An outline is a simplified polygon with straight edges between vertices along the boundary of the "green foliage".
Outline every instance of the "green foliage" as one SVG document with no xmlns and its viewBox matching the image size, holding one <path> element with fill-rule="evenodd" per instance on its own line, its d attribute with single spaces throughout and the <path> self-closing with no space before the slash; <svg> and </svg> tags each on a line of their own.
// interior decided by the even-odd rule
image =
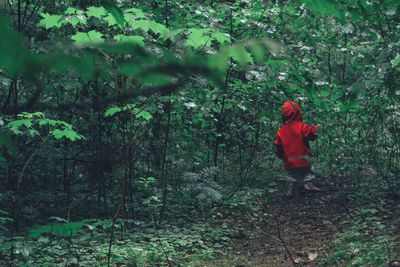
<svg viewBox="0 0 400 267">
<path fill-rule="evenodd" d="M 114 35 L 114 40 L 116 40 L 118 42 L 124 43 L 128 43 L 137 45 L 141 47 L 144 47 L 145 43 L 144 42 L 144 37 L 140 36 L 132 35 L 116 35 L 115 37 Z"/>
<path fill-rule="evenodd" d="M 392 227 L 383 220 L 381 215 L 387 213 L 386 207 L 378 204 L 373 207 L 366 206 L 365 203 L 352 211 L 353 220 L 351 228 L 338 234 L 332 244 L 331 251 L 326 260 L 327 264 L 331 265 L 333 264 L 343 266 L 387 266 L 393 256 L 399 253 L 395 238 L 389 234 Z"/>
<path fill-rule="evenodd" d="M 339 235 L 337 239 L 333 241 L 336 247 L 334 252 L 327 257 L 327 264 L 331 265 L 348 266 L 387 266 L 389 259 L 388 251 L 389 237 L 385 235 L 378 236 L 373 238 L 363 235 L 356 230 L 349 230 Z"/>
<path fill-rule="evenodd" d="M 39 23 L 38 26 L 44 27 L 45 29 L 56 28 L 60 28 L 62 25 L 62 20 L 61 22 L 62 16 L 60 15 L 51 15 L 47 13 L 41 13 L 42 19 Z"/>
<path fill-rule="evenodd" d="M 112 261 L 116 265 L 187 265 L 192 256 L 214 257 L 230 246 L 226 224 L 220 220 L 214 223 L 226 227 L 220 230 L 200 220 L 241 214 L 246 222 L 255 222 L 265 210 L 263 204 L 272 202 L 278 187 L 271 180 L 280 178 L 281 165 L 269 150 L 280 125 L 279 106 L 288 99 L 298 101 L 303 109 L 304 121 L 310 124 L 320 123 L 319 141 L 311 144 L 315 156 L 312 160 L 330 183 L 344 184 L 343 192 L 352 204 L 364 207 L 355 212 L 359 218 L 354 219 L 358 226 L 352 238 L 339 236 L 328 265 L 378 265 L 384 262 L 383 240 L 374 245 L 368 234 L 392 241 L 387 223 L 379 219 L 380 207 L 368 207 L 361 199 L 395 201 L 399 191 L 400 95 L 398 88 L 399 72 L 399 0 L 344 1 L 331 0 L 273 1 L 94 1 L 80 1 L 21 1 L 12 1 L 6 16 L 0 16 L 0 162 L 9 164 L 0 164 L 0 205 L 11 213 L 0 216 L 1 227 L 6 233 L 10 225 L 28 227 L 41 221 L 46 214 L 67 214 L 73 218 L 107 218 L 115 214 L 123 186 L 122 181 L 127 180 L 124 202 L 116 224 Z M 2 238 L 1 259 L 15 259 L 16 264 L 27 262 L 34 265 L 106 265 L 111 220 L 95 220 L 88 226 L 73 225 L 60 220 L 58 224 L 42 226 L 31 230 L 36 242 Z M 174 222 L 184 217 L 175 228 L 186 227 L 182 232 L 174 228 L 163 229 L 163 224 Z M 155 219 L 160 230 L 156 231 L 152 225 L 138 226 L 136 219 L 142 224 Z M 25 182 L 16 185 L 17 180 L 23 173 Z M 49 145 L 46 138 L 57 140 Z M 223 209 L 222 216 L 214 211 Z"/>
<path fill-rule="evenodd" d="M 161 38 L 164 39 L 168 36 L 169 32 L 168 28 L 161 24 L 151 20 L 146 20 L 140 19 L 142 20 L 135 20 L 133 24 L 129 26 L 133 29 L 139 29 L 145 32 L 152 32 L 157 35 Z"/>
<path fill-rule="evenodd" d="M 14 220 L 12 218 L 6 217 L 0 217 L 0 224 L 9 223 L 7 222 L 11 222 Z"/>
<path fill-rule="evenodd" d="M 57 236 L 72 237 L 76 235 L 79 230 L 83 227 L 85 223 L 83 222 L 70 222 L 72 223 L 56 224 L 41 226 L 29 230 L 28 237 L 33 239 L 38 238 L 42 235 L 45 234 L 52 234 Z"/>
<path fill-rule="evenodd" d="M 18 115 L 19 119 L 10 121 L 5 127 L 6 128 L 16 135 L 26 135 L 32 137 L 39 136 L 40 138 L 44 138 L 43 133 L 41 135 L 41 129 L 45 130 L 45 134 L 51 135 L 57 140 L 64 138 L 73 141 L 80 140 L 84 138 L 84 137 L 75 131 L 71 125 L 63 121 L 49 119 L 45 117 L 44 113 L 40 112 L 30 113 L 25 112 Z"/>
<path fill-rule="evenodd" d="M 393 68 L 397 67 L 400 63 L 400 55 L 397 55 L 391 62 L 391 64 L 392 68 Z"/>
<path fill-rule="evenodd" d="M 116 1 L 108 0 L 101 0 L 101 3 L 104 8 L 112 15 L 116 22 L 120 27 L 122 27 L 124 26 L 126 21 L 125 20 L 124 15 L 118 6 L 115 2 Z"/>
<path fill-rule="evenodd" d="M 192 260 L 205 259 L 212 259 L 217 255 L 224 252 L 230 248 L 230 233 L 229 229 L 213 226 L 207 223 L 197 222 L 183 227 L 173 224 L 164 225 L 158 229 L 142 221 L 121 219 L 116 226 L 117 233 L 124 233 L 116 235 L 116 241 L 113 247 L 112 263 L 128 264 L 136 266 L 144 266 L 160 264 L 164 265 L 174 261 L 176 266 L 187 266 Z M 14 260 L 19 263 L 28 262 L 37 265 L 44 265 L 52 263 L 62 264 L 76 262 L 78 257 L 81 265 L 101 265 L 106 263 L 108 248 L 108 233 L 112 224 L 110 220 L 87 220 L 83 222 L 76 222 L 48 225 L 31 229 L 28 234 L 29 239 L 23 242 L 21 237 L 17 238 L 12 242 L 6 241 L 0 245 L 0 254 L 3 260 L 9 259 L 9 250 L 13 245 L 15 249 Z M 76 248 L 78 254 L 68 252 L 71 247 Z"/>
<path fill-rule="evenodd" d="M 94 17 L 98 19 L 102 19 L 107 14 L 107 10 L 103 7 L 98 7 L 92 6 L 87 8 L 86 15 L 89 17 Z"/>
<path fill-rule="evenodd" d="M 130 69 L 126 68 L 123 61 L 120 68 L 123 74 L 134 74 L 142 83 L 154 86 L 164 86 L 172 84 L 176 75 L 183 73 L 187 74 L 196 73 L 202 74 L 214 80 L 222 79 L 231 54 L 242 66 L 252 62 L 251 56 L 241 44 L 206 58 L 189 56 L 184 58 L 173 56 L 161 50 L 168 60 L 161 65 L 166 68 L 154 67 L 161 64 L 160 57 L 151 55 L 142 50 L 138 50 L 128 45 L 143 47 L 145 42 L 146 38 L 139 35 L 123 34 L 116 34 L 112 38 L 123 44 L 119 46 L 104 44 L 100 46 L 105 40 L 105 33 L 97 30 L 83 31 L 79 30 L 80 24 L 86 24 L 88 18 L 86 13 L 88 12 L 92 15 L 97 9 L 89 9 L 85 12 L 71 7 L 65 11 L 62 25 L 71 24 L 78 29 L 70 37 L 78 47 L 98 48 L 105 52 L 110 51 L 114 54 L 121 54 L 134 51 L 140 56 L 136 62 L 129 62 Z M 34 77 L 38 71 L 44 71 L 50 73 L 56 72 L 61 74 L 72 69 L 86 80 L 91 80 L 97 71 L 104 73 L 111 70 L 112 66 L 107 60 L 91 53 L 76 56 L 76 51 L 69 53 L 56 49 L 49 55 L 35 54 L 20 45 L 15 47 L 15 43 L 21 44 L 21 37 L 9 29 L 5 20 L 2 24 L 2 35 L 7 37 L 5 42 L 0 44 L 3 48 L 1 56 L 0 67 L 4 67 L 12 75 L 27 73 L 29 77 Z M 170 31 L 163 25 L 150 19 L 142 19 L 144 13 L 134 9 L 130 9 L 126 11 L 133 16 L 137 15 L 139 19 L 135 19 L 133 23 L 126 31 L 135 29 L 154 34 L 163 39 L 169 37 Z M 227 43 L 228 37 L 220 32 L 214 31 L 209 33 L 210 40 Z M 43 26 L 47 28 L 53 27 L 55 19 L 50 22 L 43 22 Z M 133 73 L 127 72 L 134 67 L 140 73 Z M 261 53 L 258 48 L 257 53 L 257 60 L 261 61 L 260 57 Z M 112 15 L 105 18 L 116 19 Z M 61 23 L 58 18 L 56 23 Z M 18 54 L 17 59 L 14 57 Z M 103 11 L 99 11 L 102 15 Z"/>
<path fill-rule="evenodd" d="M 202 29 L 194 28 L 190 28 L 192 29 L 188 29 L 189 34 L 186 41 L 186 45 L 195 49 L 203 49 L 207 47 L 210 47 L 213 41 L 215 41 L 220 44 L 230 43 L 230 38 L 229 34 L 225 34 L 220 32 L 214 32 L 210 29 L 208 28 Z"/>
<path fill-rule="evenodd" d="M 339 1 L 331 0 L 315 0 L 313 1 L 309 0 L 305 0 L 301 2 L 304 2 L 312 11 L 325 15 L 331 15 L 335 16 L 342 21 L 344 20 L 345 16 L 345 11 L 341 5 L 340 6 Z"/>
<path fill-rule="evenodd" d="M 238 62 L 242 65 L 246 65 L 249 64 L 254 63 L 250 53 L 246 50 L 246 48 L 242 46 L 238 46 L 237 48 L 230 51 L 230 55 L 232 58 L 234 60 Z"/>
<path fill-rule="evenodd" d="M 52 133 L 55 139 L 58 140 L 64 138 L 65 138 L 71 141 L 81 140 L 83 137 L 76 132 L 70 128 L 64 128 L 63 130 L 55 129 Z"/>
<path fill-rule="evenodd" d="M 140 210 L 146 214 L 150 214 L 150 216 L 154 221 L 159 214 L 162 205 L 161 198 L 159 193 L 157 190 L 157 181 L 155 177 L 150 176 L 146 178 L 140 176 L 136 184 L 138 189 L 138 192 L 142 201 L 141 205 Z"/>
<path fill-rule="evenodd" d="M 184 182 L 184 193 L 188 194 L 186 201 L 192 202 L 195 201 L 195 205 L 206 207 L 212 203 L 220 201 L 222 198 L 221 186 L 215 182 L 215 178 L 218 172 L 218 168 L 214 167 L 206 168 L 202 169 L 199 173 L 187 172 L 183 173 L 182 178 Z"/>
<path fill-rule="evenodd" d="M 76 45 L 80 47 L 90 47 L 95 46 L 103 42 L 104 42 L 103 35 L 95 30 L 91 30 L 93 31 L 85 32 L 78 32 L 70 38 L 73 40 L 74 40 Z"/>
<path fill-rule="evenodd" d="M 111 117 L 121 112 L 127 112 L 132 114 L 137 118 L 141 118 L 147 121 L 151 119 L 152 119 L 152 115 L 147 111 L 144 110 L 137 107 L 133 104 L 126 104 L 126 105 L 119 107 L 116 106 L 108 108 L 104 114 L 105 117 Z"/>
</svg>

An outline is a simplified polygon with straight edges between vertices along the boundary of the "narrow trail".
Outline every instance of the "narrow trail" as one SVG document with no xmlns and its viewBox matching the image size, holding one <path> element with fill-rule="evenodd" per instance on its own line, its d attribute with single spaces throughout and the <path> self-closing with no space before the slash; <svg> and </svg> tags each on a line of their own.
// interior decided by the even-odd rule
<svg viewBox="0 0 400 267">
<path fill-rule="evenodd" d="M 271 266 L 275 267 L 280 266 L 321 266 L 321 260 L 327 256 L 327 249 L 336 234 L 344 230 L 351 224 L 347 217 L 346 206 L 337 190 L 325 187 L 324 192 L 314 193 L 302 193 L 291 199 L 287 199 L 283 197 L 277 197 L 274 201 L 264 205 L 263 209 L 262 216 L 253 221 L 247 221 L 231 222 L 236 224 L 241 223 L 244 230 L 243 234 L 233 239 L 234 248 L 232 254 L 228 256 L 229 260 L 214 262 L 215 266 L 229 266 L 225 264 L 234 262 L 238 266 Z"/>
<path fill-rule="evenodd" d="M 328 190 L 320 193 L 311 193 L 300 195 L 293 199 L 289 200 L 281 198 L 278 202 L 265 206 L 265 212 L 272 215 L 273 219 L 271 223 L 269 220 L 260 223 L 257 227 L 261 235 L 266 237 L 262 239 L 265 249 L 260 250 L 261 246 L 255 247 L 256 251 L 263 260 L 262 266 L 287 266 L 294 265 L 293 262 L 305 266 L 316 266 L 318 261 L 318 257 L 325 257 L 326 253 L 325 248 L 329 246 L 335 234 L 347 227 L 349 222 L 345 218 L 346 214 L 346 209 L 344 204 L 338 195 L 337 191 L 332 190 Z"/>
</svg>

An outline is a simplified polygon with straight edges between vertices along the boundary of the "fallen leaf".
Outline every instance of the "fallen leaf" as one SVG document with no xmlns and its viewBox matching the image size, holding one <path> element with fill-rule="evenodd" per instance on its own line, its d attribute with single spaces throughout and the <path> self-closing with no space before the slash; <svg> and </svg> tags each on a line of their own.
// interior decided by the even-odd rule
<svg viewBox="0 0 400 267">
<path fill-rule="evenodd" d="M 314 261 L 318 256 L 318 253 L 314 252 L 316 253 L 309 252 L 311 253 L 308 253 L 308 258 L 310 261 Z"/>
</svg>

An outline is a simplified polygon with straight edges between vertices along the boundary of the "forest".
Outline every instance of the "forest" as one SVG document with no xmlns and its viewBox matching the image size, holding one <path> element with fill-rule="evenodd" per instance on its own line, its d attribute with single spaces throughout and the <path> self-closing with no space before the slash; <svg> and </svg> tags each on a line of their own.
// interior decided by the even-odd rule
<svg viewBox="0 0 400 267">
<path fill-rule="evenodd" d="M 400 0 L 15 0 L 0 0 L 0 266 L 189 266 L 193 267 L 208 266 L 400 266 Z M 294 124 L 311 130 L 295 139 L 293 130 L 289 139 L 283 132 Z M 292 157 L 295 147 L 301 147 L 306 153 Z M 295 121 L 284 117 L 292 111 L 299 115 Z M 288 167 L 291 161 L 303 164 L 298 168 Z"/>
</svg>

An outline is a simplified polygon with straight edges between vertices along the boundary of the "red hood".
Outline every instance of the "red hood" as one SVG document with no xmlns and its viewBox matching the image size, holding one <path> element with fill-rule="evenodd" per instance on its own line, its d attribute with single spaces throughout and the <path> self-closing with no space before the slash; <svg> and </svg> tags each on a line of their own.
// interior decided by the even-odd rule
<svg viewBox="0 0 400 267">
<path fill-rule="evenodd" d="M 300 108 L 298 104 L 293 101 L 288 101 L 284 103 L 281 109 L 281 114 L 282 122 L 285 123 L 297 121 L 302 121 L 302 113 Z"/>
</svg>

